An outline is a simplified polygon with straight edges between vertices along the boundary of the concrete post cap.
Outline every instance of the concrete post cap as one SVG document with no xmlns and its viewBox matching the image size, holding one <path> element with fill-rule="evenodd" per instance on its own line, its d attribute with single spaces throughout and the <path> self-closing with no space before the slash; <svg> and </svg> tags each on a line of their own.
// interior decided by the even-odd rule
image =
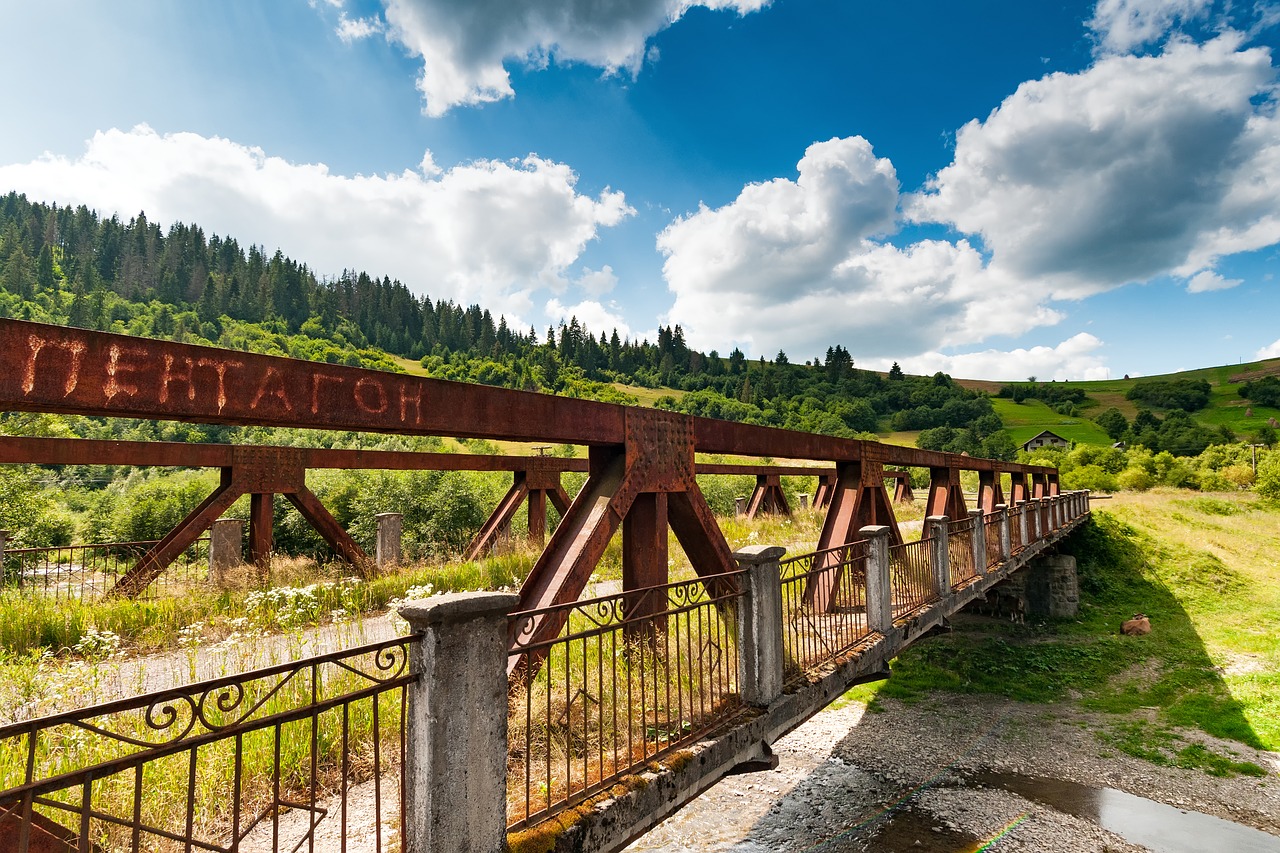
<svg viewBox="0 0 1280 853">
<path fill-rule="evenodd" d="M 984 510 L 980 508 L 974 508 L 968 510 L 968 515 L 972 517 L 981 516 L 985 514 Z"/>
<path fill-rule="evenodd" d="M 929 516 L 924 520 L 936 524 L 947 524 L 950 520 L 949 516 L 943 515 L 937 515 L 935 516 Z"/>
<path fill-rule="evenodd" d="M 781 546 L 755 545 L 750 545 L 733 552 L 732 556 L 739 563 L 755 564 L 778 561 L 787 553 L 786 548 Z"/>
<path fill-rule="evenodd" d="M 519 596 L 513 593 L 494 592 L 466 592 L 448 594 L 407 602 L 396 610 L 415 630 L 427 626 L 462 622 L 479 617 L 510 614 L 519 604 Z"/>
<path fill-rule="evenodd" d="M 377 513 L 374 518 L 397 517 L 402 517 L 404 513 L 396 512 L 386 512 L 382 513 Z"/>
<path fill-rule="evenodd" d="M 871 525 L 862 527 L 859 531 L 859 535 L 864 538 L 885 537 L 889 536 L 890 528 L 884 525 Z"/>
</svg>

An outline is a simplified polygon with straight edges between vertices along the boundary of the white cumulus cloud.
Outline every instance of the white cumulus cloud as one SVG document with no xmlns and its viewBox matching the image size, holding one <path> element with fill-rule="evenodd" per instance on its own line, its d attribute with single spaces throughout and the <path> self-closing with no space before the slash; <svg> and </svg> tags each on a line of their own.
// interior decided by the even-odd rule
<svg viewBox="0 0 1280 853">
<path fill-rule="evenodd" d="M 527 316 L 539 287 L 561 283 L 590 240 L 633 213 L 621 193 L 607 190 L 594 199 L 575 190 L 576 176 L 568 166 L 531 155 L 519 161 L 479 161 L 440 170 L 427 154 L 423 170 L 372 176 L 333 175 L 323 164 L 295 164 L 222 138 L 207 138 L 191 133 L 159 134 L 145 125 L 129 131 L 109 130 L 95 135 L 80 158 L 47 155 L 28 163 L 0 166 L 0 184 L 41 201 L 83 205 L 127 218 L 143 210 L 151 221 L 166 225 L 176 221 L 195 222 L 206 230 L 272 248 L 279 247 L 323 276 L 354 269 L 398 278 L 417 293 L 482 305 L 513 319 Z"/>
<path fill-rule="evenodd" d="M 597 298 L 612 291 L 619 281 L 610 264 L 604 264 L 600 270 L 584 269 L 576 284 L 590 296 Z"/>
<path fill-rule="evenodd" d="M 584 300 L 572 305 L 567 305 L 552 297 L 545 305 L 544 314 L 557 328 L 561 322 L 568 324 L 574 318 L 598 340 L 602 333 L 610 337 L 615 329 L 621 338 L 639 340 L 644 337 L 656 340 L 656 331 L 637 334 L 627 322 L 615 306 L 607 306 L 596 300 Z"/>
<path fill-rule="evenodd" d="M 384 32 L 384 27 L 380 19 L 375 17 L 359 18 L 351 18 L 343 13 L 335 30 L 340 39 L 347 44 Z"/>
<path fill-rule="evenodd" d="M 1023 84 L 983 121 L 972 121 L 958 132 L 953 163 L 941 170 L 908 208 L 915 220 L 947 222 L 966 234 L 979 235 L 991 256 L 991 267 L 1057 298 L 1076 298 L 1167 273 L 1185 278 L 1212 267 L 1219 257 L 1280 242 L 1280 129 L 1272 98 L 1277 77 L 1266 48 L 1240 49 L 1240 36 L 1230 32 L 1202 45 L 1174 41 L 1160 56 L 1108 56 L 1079 74 L 1055 74 Z"/>
<path fill-rule="evenodd" d="M 1038 346 L 1008 350 L 990 349 L 954 355 L 928 352 L 898 360 L 900 366 L 907 374 L 928 375 L 940 371 L 957 377 L 1003 381 L 1021 380 L 1034 375 L 1040 381 L 1097 380 L 1110 378 L 1104 359 L 1098 351 L 1104 346 L 1103 342 L 1089 333 L 1079 333 L 1053 346 Z M 863 366 L 887 371 L 888 365 L 874 359 Z"/>
<path fill-rule="evenodd" d="M 440 116 L 454 107 L 495 101 L 514 96 L 504 61 L 543 67 L 550 61 L 585 64 L 611 72 L 637 73 L 645 58 L 647 40 L 696 6 L 747 14 L 766 6 L 769 0 L 621 0 L 603 3 L 590 0 L 526 0 L 514 4 L 506 0 L 384 0 L 389 36 L 423 61 L 418 83 L 428 116 Z"/>
<path fill-rule="evenodd" d="M 1187 282 L 1187 292 L 1192 293 L 1198 293 L 1219 290 L 1231 289 L 1243 283 L 1243 279 L 1226 279 L 1219 274 L 1212 271 L 1204 270 L 1195 275 Z"/>
<path fill-rule="evenodd" d="M 665 257 L 664 275 L 675 298 L 667 320 L 682 325 L 692 346 L 724 348 L 733 343 L 766 355 L 782 346 L 796 361 L 820 353 L 832 342 L 841 342 L 858 354 L 893 358 L 981 340 L 992 333 L 1015 334 L 1058 319 L 1033 290 L 991 273 L 979 252 L 966 241 L 925 240 L 900 248 L 875 238 L 893 228 L 899 189 L 895 171 L 889 160 L 876 157 L 866 139 L 853 137 L 812 144 L 799 163 L 797 180 L 778 179 L 745 187 L 735 201 L 717 209 L 703 208 L 670 224 L 657 238 Z"/>
<path fill-rule="evenodd" d="M 1178 22 L 1188 22 L 1208 15 L 1214 0 L 1098 0 L 1093 16 L 1087 23 L 1097 40 L 1098 51 L 1102 53 L 1123 53 L 1162 40 Z"/>
<path fill-rule="evenodd" d="M 1273 358 L 1280 358 L 1280 338 L 1269 345 L 1260 348 L 1254 356 L 1255 360 L 1259 360 Z"/>
</svg>

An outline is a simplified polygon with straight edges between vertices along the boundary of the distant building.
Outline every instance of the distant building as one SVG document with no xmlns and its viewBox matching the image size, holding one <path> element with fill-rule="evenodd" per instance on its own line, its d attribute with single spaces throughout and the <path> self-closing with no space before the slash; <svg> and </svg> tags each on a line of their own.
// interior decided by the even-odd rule
<svg viewBox="0 0 1280 853">
<path fill-rule="evenodd" d="M 1056 447 L 1069 448 L 1071 443 L 1067 440 L 1056 434 L 1046 429 L 1030 439 L 1022 445 L 1023 450 L 1030 451 L 1047 446 Z"/>
</svg>

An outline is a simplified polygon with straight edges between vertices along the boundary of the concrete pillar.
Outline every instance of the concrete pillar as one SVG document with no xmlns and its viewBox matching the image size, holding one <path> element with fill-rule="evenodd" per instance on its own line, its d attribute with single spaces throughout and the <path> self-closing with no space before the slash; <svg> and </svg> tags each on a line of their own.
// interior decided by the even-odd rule
<svg viewBox="0 0 1280 853">
<path fill-rule="evenodd" d="M 754 545 L 736 551 L 733 555 L 740 568 L 746 570 L 738 627 L 739 683 L 742 700 L 749 705 L 767 707 L 782 694 L 784 665 L 782 600 L 779 562 L 786 552 L 785 547 Z"/>
<path fill-rule="evenodd" d="M 229 569 L 243 564 L 243 537 L 244 521 L 240 519 L 224 518 L 214 521 L 210 528 L 209 565 L 209 581 L 220 588 L 225 582 L 225 572 Z"/>
<path fill-rule="evenodd" d="M 1030 504 L 1029 500 L 1018 501 L 1019 515 L 1020 537 L 1024 550 L 1031 542 L 1031 535 L 1034 529 L 1030 516 Z"/>
<path fill-rule="evenodd" d="M 886 635 L 893 627 L 892 594 L 889 555 L 889 526 L 862 526 L 857 537 L 867 541 L 866 572 L 866 589 L 868 629 Z"/>
<path fill-rule="evenodd" d="M 515 593 L 452 593 L 406 604 L 397 610 L 420 639 L 411 645 L 411 668 L 419 677 L 409 685 L 405 739 L 404 846 L 405 853 L 427 853 L 450 850 L 498 853 L 506 848 L 507 670 L 507 615 L 519 605 Z"/>
<path fill-rule="evenodd" d="M 996 511 L 999 516 L 1000 531 L 1001 563 L 1007 562 L 1010 558 L 1012 553 L 1012 537 L 1008 506 L 1004 504 L 997 504 Z"/>
<path fill-rule="evenodd" d="M 1034 542 L 1039 540 L 1043 534 L 1042 526 L 1043 522 L 1042 499 L 1038 498 L 1032 498 L 1029 501 L 1030 538 L 1029 542 Z"/>
<path fill-rule="evenodd" d="M 800 510 L 804 511 L 809 509 L 809 495 L 805 493 L 798 493 L 797 496 Z"/>
<path fill-rule="evenodd" d="M 735 517 L 742 517 L 747 513 L 748 496 L 739 496 L 735 498 Z"/>
<path fill-rule="evenodd" d="M 968 514 L 974 523 L 972 532 L 974 568 L 976 576 L 981 576 L 985 574 L 987 565 L 985 526 L 986 519 L 983 509 L 971 509 Z"/>
<path fill-rule="evenodd" d="M 402 521 L 403 517 L 401 513 L 377 513 L 376 567 L 380 570 L 399 565 L 402 561 Z"/>
<path fill-rule="evenodd" d="M 1079 588 L 1075 557 L 1063 554 L 1051 554 L 1038 557 L 1029 563 L 1026 581 L 1026 605 L 1028 615 L 1052 618 L 1073 618 L 1079 614 Z"/>
<path fill-rule="evenodd" d="M 1082 492 L 1081 502 L 1082 500 L 1082 506 L 1081 510 L 1082 514 L 1086 514 L 1090 512 L 1090 507 L 1089 502 L 1091 491 L 1087 489 Z"/>
<path fill-rule="evenodd" d="M 952 586 L 949 547 L 949 518 L 944 515 L 927 517 L 925 521 L 925 536 L 932 540 L 929 553 L 934 589 L 939 598 L 946 598 L 951 592 Z"/>
</svg>

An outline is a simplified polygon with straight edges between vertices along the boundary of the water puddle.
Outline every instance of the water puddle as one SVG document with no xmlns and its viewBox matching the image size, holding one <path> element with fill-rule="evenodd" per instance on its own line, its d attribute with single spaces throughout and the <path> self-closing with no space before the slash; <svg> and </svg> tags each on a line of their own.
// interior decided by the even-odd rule
<svg viewBox="0 0 1280 853">
<path fill-rule="evenodd" d="M 1109 788 L 1100 789 L 1066 781 L 1009 774 L 983 773 L 965 777 L 965 786 L 981 785 L 1005 790 L 1052 809 L 1094 822 L 1134 843 L 1160 853 L 1218 853 L 1225 850 L 1234 853 L 1280 853 L 1280 838 L 1246 826 L 1194 811 L 1185 810 Z"/>
<path fill-rule="evenodd" d="M 865 847 L 845 849 L 851 851 L 855 849 L 873 851 L 877 853 L 955 853 L 974 850 L 978 843 L 976 838 L 939 825 L 937 819 L 927 813 L 909 808 L 897 810 L 879 825 Z"/>
</svg>

